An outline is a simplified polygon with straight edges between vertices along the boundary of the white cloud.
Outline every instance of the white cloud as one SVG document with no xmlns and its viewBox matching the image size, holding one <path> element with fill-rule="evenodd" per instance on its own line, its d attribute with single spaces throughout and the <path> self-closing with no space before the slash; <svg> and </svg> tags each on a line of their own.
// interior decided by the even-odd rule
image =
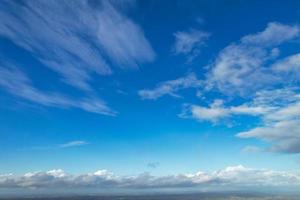
<svg viewBox="0 0 300 200">
<path fill-rule="evenodd" d="M 252 99 L 254 105 L 266 106 L 270 106 L 281 107 L 287 105 L 291 103 L 295 103 L 298 100 L 300 100 L 300 95 L 296 93 L 300 88 L 294 87 L 285 87 L 287 88 L 283 88 L 268 90 L 261 90 L 256 92 L 254 97 L 253 100 Z"/>
<path fill-rule="evenodd" d="M 102 100 L 95 98 L 85 98 L 77 100 L 68 97 L 58 93 L 48 92 L 42 91 L 33 86 L 31 81 L 24 73 L 19 70 L 15 68 L 8 68 L 0 67 L 0 86 L 8 92 L 15 96 L 20 97 L 28 101 L 36 103 L 45 106 L 57 107 L 62 108 L 71 108 L 69 107 L 79 108 L 86 111 L 100 114 L 109 115 L 114 115 L 117 113 L 109 108 Z"/>
<path fill-rule="evenodd" d="M 226 47 L 220 52 L 207 75 L 207 89 L 216 88 L 225 94 L 238 95 L 245 95 L 275 84 L 283 81 L 281 75 L 282 74 L 275 73 L 272 67 L 268 67 L 271 62 L 279 55 L 279 51 L 278 47 L 283 43 L 299 37 L 300 33 L 300 26 L 291 26 L 273 22 L 268 24 L 265 30 L 261 32 L 243 37 L 240 41 L 233 43 Z"/>
<path fill-rule="evenodd" d="M 289 120 L 297 118 L 300 118 L 300 99 L 298 102 L 289 104 L 288 105 L 283 107 L 279 109 L 275 112 L 269 114 L 265 116 L 266 120 L 280 121 L 281 120 Z"/>
<path fill-rule="evenodd" d="M 97 17 L 98 17 L 98 21 L 97 38 L 110 57 L 112 61 L 116 61 L 121 67 L 131 66 L 136 68 L 140 63 L 145 62 L 154 61 L 155 54 L 150 44 L 145 37 L 143 32 L 140 27 L 135 24 L 134 22 L 119 13 L 113 6 L 108 3 L 108 1 L 103 1 L 104 7 Z"/>
<path fill-rule="evenodd" d="M 243 138 L 256 138 L 265 141 L 271 145 L 268 150 L 279 152 L 292 153 L 300 153 L 300 139 L 299 135 L 300 125 L 300 87 L 287 87 L 283 88 L 268 90 L 261 90 L 257 91 L 251 101 L 247 101 L 239 105 L 226 105 L 224 101 L 220 99 L 215 100 L 207 106 L 191 104 L 184 104 L 182 111 L 179 115 L 179 117 L 186 118 L 192 118 L 201 121 L 208 121 L 214 123 L 214 124 L 219 123 L 227 124 L 231 125 L 231 122 L 234 121 L 236 116 L 252 116 L 257 117 L 260 121 L 259 126 L 237 134 L 238 137 Z M 242 151 L 255 151 L 259 149 L 248 147 Z M 265 151 L 262 149 L 258 151 Z"/>
<path fill-rule="evenodd" d="M 222 92 L 226 94 L 238 94 L 243 95 L 247 92 L 259 89 L 266 84 L 268 84 L 273 81 L 274 81 L 275 77 L 273 75 L 266 73 L 262 67 L 269 55 L 264 49 L 253 47 L 249 47 L 241 45 L 232 44 L 221 51 L 218 56 L 211 70 L 208 75 L 207 80 L 207 88 L 214 87 L 218 88 Z"/>
<path fill-rule="evenodd" d="M 198 30 L 192 29 L 188 31 L 181 31 L 177 32 L 174 34 L 175 38 L 175 43 L 173 49 L 176 55 L 177 54 L 181 54 L 188 55 L 189 57 L 189 61 L 190 61 L 194 58 L 199 55 L 200 51 L 200 50 L 205 44 L 205 43 L 210 36 L 210 34 L 206 32 Z"/>
<path fill-rule="evenodd" d="M 300 111 L 300 97 L 298 84 L 300 79 L 299 54 L 290 55 L 286 57 L 278 59 L 280 52 L 280 45 L 286 42 L 289 42 L 300 37 L 300 27 L 297 25 L 286 25 L 274 22 L 268 24 L 266 28 L 261 32 L 242 37 L 240 41 L 230 44 L 221 51 L 212 65 L 207 74 L 206 85 L 206 90 L 216 89 L 225 95 L 245 97 L 246 103 L 236 106 L 213 106 L 213 104 L 208 106 L 190 105 L 186 106 L 183 112 L 183 116 L 191 117 L 200 120 L 205 120 L 215 122 L 221 119 L 225 119 L 234 115 L 247 115 L 258 116 L 261 120 L 260 126 L 238 134 L 237 136 L 243 138 L 257 138 L 270 143 L 269 150 L 273 151 L 291 153 L 300 153 L 299 127 Z M 248 97 L 253 98 L 251 100 L 247 102 Z"/>
<path fill-rule="evenodd" d="M 223 105 L 223 101 L 218 99 L 219 100 L 216 100 L 207 107 L 203 106 L 195 105 L 185 105 L 183 112 L 179 115 L 182 117 L 191 117 L 201 121 L 207 121 L 216 122 L 222 119 L 230 117 L 234 115 L 246 115 L 259 116 L 264 115 L 274 110 L 276 108 L 272 107 L 260 106 L 256 106 L 249 104 L 244 104 L 237 106 L 233 106 L 227 107 Z"/>
<path fill-rule="evenodd" d="M 260 117 L 261 121 L 260 126 L 254 128 L 237 134 L 237 137 L 244 138 L 256 138 L 271 144 L 268 150 L 287 153 L 300 153 L 300 131 L 300 101 L 299 88 L 295 87 L 291 88 L 284 88 L 272 90 L 263 90 L 256 93 L 253 99 L 249 102 L 234 106 L 226 106 L 222 100 L 216 100 L 207 106 L 203 106 L 190 104 L 185 104 L 181 114 L 178 116 L 185 118 L 192 118 L 201 121 L 208 121 L 215 123 L 222 121 L 222 123 L 227 123 L 229 119 L 234 120 L 233 116 L 239 116 L 243 115 Z M 243 150 L 246 151 L 255 151 L 259 149 L 248 147 Z"/>
<path fill-rule="evenodd" d="M 28 51 L 43 64 L 62 75 L 64 82 L 81 89 L 86 90 L 92 90 L 89 82 L 93 73 L 104 75 L 112 74 L 112 70 L 107 61 L 106 54 L 110 58 L 111 62 L 115 62 L 122 67 L 134 67 L 142 62 L 152 61 L 154 58 L 154 52 L 139 26 L 120 12 L 108 1 L 98 2 L 101 5 L 93 5 L 88 1 L 56 1 L 52 0 L 48 1 L 36 0 L 38 1 L 27 1 L 20 3 L 13 1 L 3 1 L 0 10 L 0 35 L 9 39 L 16 44 Z"/>
<path fill-rule="evenodd" d="M 279 73 L 283 73 L 284 74 L 282 75 L 287 75 L 289 79 L 291 76 L 295 81 L 299 81 L 300 79 L 300 54 L 296 54 L 287 57 L 274 63 L 271 67 L 275 72 Z M 285 77 L 287 76 L 283 76 Z"/>
<path fill-rule="evenodd" d="M 171 80 L 159 83 L 156 88 L 152 89 L 144 89 L 139 91 L 138 93 L 141 97 L 143 99 L 150 99 L 155 100 L 162 96 L 167 95 L 169 95 L 175 97 L 180 97 L 176 92 L 183 89 L 192 88 L 196 88 L 200 86 L 201 86 L 201 81 L 197 79 L 196 75 L 194 73 L 190 73 L 184 77 L 179 78 L 174 80 Z"/>
<path fill-rule="evenodd" d="M 253 115 L 263 115 L 269 113 L 275 109 L 275 107 L 271 107 L 255 106 L 244 104 L 243 104 L 239 106 L 234 106 L 230 107 L 230 112 L 234 114 L 238 114 Z"/>
<path fill-rule="evenodd" d="M 75 140 L 77 141 L 72 141 L 59 145 L 60 148 L 66 148 L 80 146 L 88 145 L 89 143 L 85 141 L 79 140 Z"/>
<path fill-rule="evenodd" d="M 219 119 L 224 118 L 229 116 L 230 114 L 227 109 L 224 108 L 219 106 L 214 105 L 214 103 L 208 107 L 206 107 L 195 105 L 185 105 L 183 111 L 179 116 L 184 118 L 189 117 L 202 121 L 206 121 L 217 122 Z"/>
<path fill-rule="evenodd" d="M 93 173 L 78 175 L 72 175 L 60 169 L 56 170 L 52 170 L 45 172 L 39 172 L 27 173 L 22 176 L 15 176 L 11 174 L 0 176 L 0 188 L 62 188 L 66 189 L 71 188 L 87 188 L 110 189 L 121 188 L 125 189 L 168 188 L 180 188 L 195 187 L 199 186 L 204 187 L 211 187 L 213 191 L 218 191 L 220 186 L 224 187 L 229 186 L 231 190 L 242 187 L 257 188 L 262 186 L 269 187 L 300 186 L 300 175 L 287 172 L 275 171 L 263 169 L 254 169 L 248 168 L 238 165 L 239 166 L 234 166 L 210 173 L 202 172 L 202 171 L 192 174 L 182 174 L 163 176 L 154 176 L 147 173 L 143 173 L 135 176 L 118 176 L 113 173 L 106 170 L 100 170 Z"/>
<path fill-rule="evenodd" d="M 294 91 L 288 90 L 282 90 L 283 94 L 290 94 L 282 97 L 280 93 L 274 93 L 274 98 L 270 97 L 267 101 L 274 99 L 279 102 L 279 106 L 271 112 L 265 113 L 262 117 L 263 121 L 263 125 L 252 129 L 247 131 L 238 133 L 237 136 L 241 138 L 257 138 L 267 142 L 271 143 L 269 150 L 273 151 L 289 153 L 300 153 L 300 131 L 300 97 L 298 93 L 294 93 Z M 288 99 L 288 101 L 281 101 L 279 98 Z M 265 99 L 261 102 L 265 103 Z"/>
<path fill-rule="evenodd" d="M 295 38 L 299 36 L 300 32 L 299 26 L 295 25 L 285 25 L 280 23 L 274 22 L 270 22 L 272 23 L 269 23 L 264 31 L 255 34 L 244 36 L 241 40 L 242 43 L 247 44 L 263 46 L 269 46 L 278 45 L 284 42 Z"/>
<path fill-rule="evenodd" d="M 269 185 L 269 184 L 277 186 L 284 185 L 293 185 L 293 184 L 298 182 L 299 180 L 299 175 L 291 174 L 293 173 L 275 171 L 263 169 L 255 169 L 247 168 L 241 165 L 236 166 L 228 167 L 223 170 L 218 171 L 215 175 L 218 178 L 226 182 L 227 181 L 231 184 L 237 184 L 241 186 L 252 186 L 250 185 L 262 186 Z"/>
<path fill-rule="evenodd" d="M 237 136 L 241 138 L 257 138 L 271 143 L 272 145 L 269 149 L 272 151 L 290 153 L 300 153 L 300 120 L 298 119 L 296 120 L 291 120 L 274 122 L 269 125 L 267 124 L 261 127 L 257 127 L 248 131 L 238 133 Z"/>
</svg>

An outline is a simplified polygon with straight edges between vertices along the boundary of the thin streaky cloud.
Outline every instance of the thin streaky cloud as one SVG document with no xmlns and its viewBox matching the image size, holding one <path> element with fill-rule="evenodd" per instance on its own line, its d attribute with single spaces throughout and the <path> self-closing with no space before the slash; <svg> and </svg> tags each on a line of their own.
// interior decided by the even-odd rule
<svg viewBox="0 0 300 200">
<path fill-rule="evenodd" d="M 24 152 L 25 151 L 31 150 L 35 151 L 36 150 L 40 151 L 47 150 L 53 150 L 69 148 L 78 147 L 89 145 L 92 144 L 88 142 L 83 140 L 73 140 L 75 141 L 70 141 L 65 143 L 59 144 L 52 144 L 40 146 L 33 146 L 21 148 L 19 150 Z"/>
<path fill-rule="evenodd" d="M 72 141 L 59 145 L 60 148 L 67 148 L 71 147 L 84 146 L 89 144 L 91 143 L 81 140 L 74 140 L 76 141 Z"/>
<path fill-rule="evenodd" d="M 114 116 L 116 112 L 109 108 L 102 100 L 95 98 L 90 98 L 88 97 L 80 99 L 73 99 L 59 93 L 53 92 L 48 92 L 42 91 L 34 87 L 30 79 L 21 71 L 14 67 L 0 67 L 0 87 L 1 87 L 8 92 L 13 95 L 21 98 L 25 100 L 45 106 L 64 108 L 79 108 L 85 111 L 95 113 Z"/>
<path fill-rule="evenodd" d="M 153 89 L 147 89 L 139 90 L 138 92 L 139 96 L 143 99 L 155 100 L 165 95 L 169 95 L 175 97 L 179 97 L 181 96 L 176 93 L 179 91 L 184 89 L 193 88 L 197 88 L 201 86 L 202 82 L 203 81 L 198 80 L 195 74 L 196 73 L 190 73 L 183 77 L 182 77 L 172 80 L 165 81 L 160 83 Z"/>
<path fill-rule="evenodd" d="M 242 150 L 243 153 L 258 153 L 262 152 L 262 149 L 260 147 L 248 145 L 249 146 L 245 146 Z"/>
<path fill-rule="evenodd" d="M 38 0 L 36 1 L 23 1 L 20 3 L 13 1 L 3 1 L 0 10 L 0 35 L 9 39 L 17 45 L 32 53 L 33 56 L 46 66 L 58 73 L 62 76 L 64 82 L 82 90 L 91 91 L 93 89 L 90 83 L 93 74 L 108 75 L 112 73 L 112 68 L 108 63 L 108 59 L 122 68 L 135 67 L 144 62 L 149 62 L 154 59 L 155 54 L 149 42 L 145 37 L 141 28 L 118 10 L 108 1 L 98 2 L 99 6 L 92 6 L 89 1 L 57 1 L 53 0 L 47 1 Z"/>
<path fill-rule="evenodd" d="M 101 46 L 105 51 L 112 61 L 117 63 L 121 67 L 137 67 L 141 64 L 145 62 L 150 62 L 154 60 L 155 54 L 150 44 L 146 38 L 141 28 L 131 20 L 123 15 L 114 8 L 108 1 L 103 1 L 103 7 L 102 12 L 98 13 L 97 34 L 97 38 Z"/>
</svg>

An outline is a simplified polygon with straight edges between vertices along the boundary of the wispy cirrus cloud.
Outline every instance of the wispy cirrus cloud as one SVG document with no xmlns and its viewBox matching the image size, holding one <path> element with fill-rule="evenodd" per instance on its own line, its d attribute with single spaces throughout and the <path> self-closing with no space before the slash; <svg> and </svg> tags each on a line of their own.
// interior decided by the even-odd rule
<svg viewBox="0 0 300 200">
<path fill-rule="evenodd" d="M 63 77 L 63 81 L 77 88 L 88 91 L 92 89 L 90 82 L 92 74 L 107 75 L 112 74 L 112 67 L 107 63 L 114 63 L 122 68 L 131 67 L 135 67 L 143 62 L 148 62 L 154 60 L 155 54 L 150 44 L 144 35 L 140 27 L 130 19 L 124 15 L 108 1 L 94 2 L 98 5 L 92 5 L 90 1 L 58 1 L 54 0 L 46 1 L 39 0 L 37 1 L 3 1 L 0 10 L 0 16 L 2 19 L 0 23 L 0 35 L 9 39 L 14 43 L 32 53 L 33 56 L 46 66 L 58 73 Z"/>
<path fill-rule="evenodd" d="M 181 77 L 177 79 L 166 81 L 160 83 L 153 89 L 145 89 L 138 91 L 138 93 L 142 99 L 148 99 L 155 100 L 165 95 L 169 95 L 175 97 L 181 97 L 176 93 L 179 91 L 183 89 L 191 88 L 195 88 L 199 87 L 202 83 L 201 81 L 197 79 L 196 75 L 193 73 L 189 73 L 189 74 L 183 77 Z"/>
<path fill-rule="evenodd" d="M 103 1 L 103 7 L 102 11 L 98 15 L 97 34 L 97 38 L 101 46 L 105 51 L 113 62 L 116 62 L 119 66 L 123 68 L 130 67 L 138 67 L 139 64 L 145 62 L 150 62 L 154 60 L 155 54 L 150 44 L 144 35 L 142 29 L 138 26 L 131 20 L 120 13 L 107 1 Z"/>
<path fill-rule="evenodd" d="M 71 107 L 76 107 L 91 112 L 108 115 L 115 115 L 115 112 L 111 109 L 101 100 L 94 97 L 98 95 L 90 83 L 95 75 L 110 75 L 113 71 L 111 66 L 117 66 L 123 68 L 128 68 L 136 67 L 142 63 L 152 61 L 155 57 L 155 53 L 140 27 L 134 22 L 122 13 L 119 8 L 124 2 L 118 6 L 118 2 L 103 1 L 95 2 L 83 0 L 84 1 L 58 1 L 54 0 L 46 1 L 39 0 L 35 1 L 8 1 L 4 0 L 0 9 L 0 16 L 2 19 L 0 23 L 0 36 L 9 39 L 18 46 L 30 52 L 34 58 L 47 67 L 61 75 L 63 82 L 68 84 L 85 92 L 87 96 L 93 96 L 80 99 L 71 98 L 57 92 L 47 92 L 34 88 L 26 74 L 16 69 L 19 68 L 13 63 L 6 62 L 6 66 L 11 66 L 11 69 L 1 69 L 3 73 L 1 83 L 2 87 L 14 95 L 22 98 L 42 105 L 49 106 L 66 108 Z M 17 87 L 21 87 L 21 92 L 17 92 Z"/>
<path fill-rule="evenodd" d="M 257 187 L 270 188 L 268 187 L 279 188 L 295 186 L 300 186 L 300 176 L 295 173 L 262 169 L 257 169 L 247 168 L 241 165 L 232 166 L 210 173 L 208 173 L 201 171 L 191 174 L 180 174 L 165 176 L 154 176 L 148 173 L 144 173 L 133 176 L 119 176 L 106 170 L 99 170 L 93 173 L 74 175 L 69 174 L 60 169 L 43 172 L 31 172 L 27 173 L 22 176 L 15 176 L 12 174 L 0 175 L 0 188 L 34 188 L 39 189 L 48 188 L 61 188 L 65 189 L 72 188 L 89 188 L 118 189 L 137 189 L 172 188 L 180 189 L 189 188 L 196 188 L 200 186 L 205 189 L 209 189 L 213 191 L 218 191 L 221 185 L 225 191 L 228 187 L 231 191 L 237 188 L 260 189 Z"/>
<path fill-rule="evenodd" d="M 64 143 L 58 144 L 40 145 L 27 147 L 19 149 L 21 151 L 36 150 L 40 151 L 45 150 L 53 150 L 64 149 L 80 147 L 88 145 L 92 144 L 91 143 L 84 140 L 72 140 L 74 141 L 69 141 Z"/>
<path fill-rule="evenodd" d="M 242 150 L 243 153 L 257 153 L 262 152 L 262 149 L 256 146 L 247 145 L 249 146 L 245 146 Z"/>
<path fill-rule="evenodd" d="M 89 144 L 91 144 L 87 142 L 82 140 L 74 140 L 76 141 L 72 141 L 62 144 L 59 145 L 60 148 L 68 148 L 73 147 L 84 146 Z"/>
<path fill-rule="evenodd" d="M 83 110 L 89 112 L 107 115 L 113 115 L 117 113 L 107 106 L 106 103 L 99 99 L 95 98 L 87 98 L 77 99 L 71 98 L 56 92 L 50 92 L 42 91 L 35 87 L 33 85 L 31 81 L 26 74 L 19 70 L 15 67 L 0 67 L 0 87 L 8 92 L 13 95 L 21 98 L 25 100 L 39 104 L 45 106 L 64 108 L 64 109 L 69 108 L 78 108 Z"/>
</svg>

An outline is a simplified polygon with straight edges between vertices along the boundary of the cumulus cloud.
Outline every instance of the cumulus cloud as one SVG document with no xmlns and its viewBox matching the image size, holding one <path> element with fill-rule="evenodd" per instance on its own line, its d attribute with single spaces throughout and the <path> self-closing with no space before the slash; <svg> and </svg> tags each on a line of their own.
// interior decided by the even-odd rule
<svg viewBox="0 0 300 200">
<path fill-rule="evenodd" d="M 163 176 L 156 176 L 146 173 L 139 174 L 135 176 L 119 176 L 106 170 L 100 170 L 93 173 L 74 175 L 67 173 L 60 169 L 47 171 L 48 172 L 31 172 L 27 173 L 22 176 L 16 176 L 12 174 L 5 174 L 0 176 L 0 188 L 71 188 L 100 188 L 104 189 L 111 188 L 139 189 L 164 188 L 179 188 L 196 187 L 200 186 L 204 187 L 211 186 L 217 191 L 220 186 L 224 187 L 229 186 L 233 188 L 238 187 L 251 187 L 255 188 L 259 186 L 273 187 L 280 186 L 300 186 L 300 175 L 288 172 L 275 171 L 264 169 L 252 169 L 239 165 L 237 166 L 233 166 L 217 171 L 210 173 L 202 172 L 202 171 L 192 174 L 182 174 Z"/>
<path fill-rule="evenodd" d="M 180 97 L 176 92 L 183 89 L 192 88 L 196 88 L 200 86 L 201 86 L 202 82 L 201 81 L 197 79 L 196 75 L 193 73 L 189 73 L 189 74 L 183 77 L 173 80 L 171 80 L 159 83 L 154 89 L 144 89 L 139 91 L 138 93 L 141 97 L 143 99 L 148 99 L 155 100 L 165 95 L 169 95 L 175 97 Z"/>
<path fill-rule="evenodd" d="M 173 49 L 176 55 L 177 54 L 181 54 L 188 55 L 189 61 L 190 61 L 194 58 L 200 54 L 200 50 L 205 44 L 205 43 L 210 36 L 210 34 L 206 32 L 199 30 L 192 29 L 188 31 L 181 31 L 177 32 L 174 34 L 175 38 L 175 43 Z"/>
<path fill-rule="evenodd" d="M 33 86 L 31 81 L 26 74 L 16 68 L 8 68 L 0 67 L 0 86 L 5 90 L 15 96 L 19 97 L 28 101 L 36 103 L 45 106 L 64 108 L 79 108 L 85 111 L 90 112 L 107 115 L 114 115 L 117 113 L 109 108 L 102 100 L 95 98 L 83 98 L 78 100 L 74 100 L 74 99 L 58 93 L 52 92 L 48 92 L 42 91 Z"/>
<path fill-rule="evenodd" d="M 151 46 L 145 37 L 140 27 L 114 7 L 109 1 L 102 1 L 93 6 L 91 1 L 57 1 L 53 0 L 47 1 L 37 0 L 39 1 L 23 1 L 19 2 L 11 1 L 3 1 L 0 10 L 0 35 L 9 39 L 17 45 L 32 53 L 33 56 L 46 66 L 60 74 L 65 82 L 77 88 L 84 90 L 92 90 L 89 82 L 91 79 L 91 74 L 107 75 L 112 73 L 112 70 L 108 63 L 108 57 L 112 63 L 115 63 L 121 67 L 134 67 L 143 62 L 148 62 L 154 59 L 155 54 Z"/>
<path fill-rule="evenodd" d="M 280 63 L 273 67 L 268 66 L 278 57 L 280 51 L 279 48 L 282 43 L 298 38 L 300 34 L 300 27 L 295 25 L 285 25 L 280 23 L 272 22 L 267 25 L 266 29 L 258 33 L 245 36 L 241 40 L 226 47 L 220 52 L 207 75 L 207 89 L 216 88 L 226 94 L 233 94 L 246 95 L 248 94 L 283 81 L 282 74 L 276 72 L 274 69 L 279 68 Z M 291 67 L 289 68 L 295 68 L 295 64 L 292 64 L 297 61 L 297 56 L 283 60 L 284 64 L 289 63 Z"/>
</svg>

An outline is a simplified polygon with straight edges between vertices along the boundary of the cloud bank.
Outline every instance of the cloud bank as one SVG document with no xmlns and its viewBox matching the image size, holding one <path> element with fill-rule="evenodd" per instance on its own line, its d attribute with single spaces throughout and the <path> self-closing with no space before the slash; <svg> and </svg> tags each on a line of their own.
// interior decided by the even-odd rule
<svg viewBox="0 0 300 200">
<path fill-rule="evenodd" d="M 217 171 L 210 173 L 203 172 L 201 171 L 194 174 L 181 174 L 165 176 L 154 176 L 148 173 L 145 173 L 134 176 L 118 176 L 106 170 L 100 170 L 93 173 L 74 175 L 67 173 L 60 169 L 43 172 L 30 172 L 20 176 L 15 176 L 12 174 L 8 174 L 0 175 L 0 188 L 29 188 L 33 189 L 46 188 L 97 188 L 101 189 L 110 188 L 140 189 L 163 188 L 180 188 L 203 187 L 211 187 L 217 190 L 220 186 L 224 187 L 228 186 L 232 188 L 240 188 L 277 187 L 300 186 L 300 175 L 287 172 L 275 171 L 263 169 L 252 169 L 239 165 L 237 166 L 233 166 Z"/>
</svg>

